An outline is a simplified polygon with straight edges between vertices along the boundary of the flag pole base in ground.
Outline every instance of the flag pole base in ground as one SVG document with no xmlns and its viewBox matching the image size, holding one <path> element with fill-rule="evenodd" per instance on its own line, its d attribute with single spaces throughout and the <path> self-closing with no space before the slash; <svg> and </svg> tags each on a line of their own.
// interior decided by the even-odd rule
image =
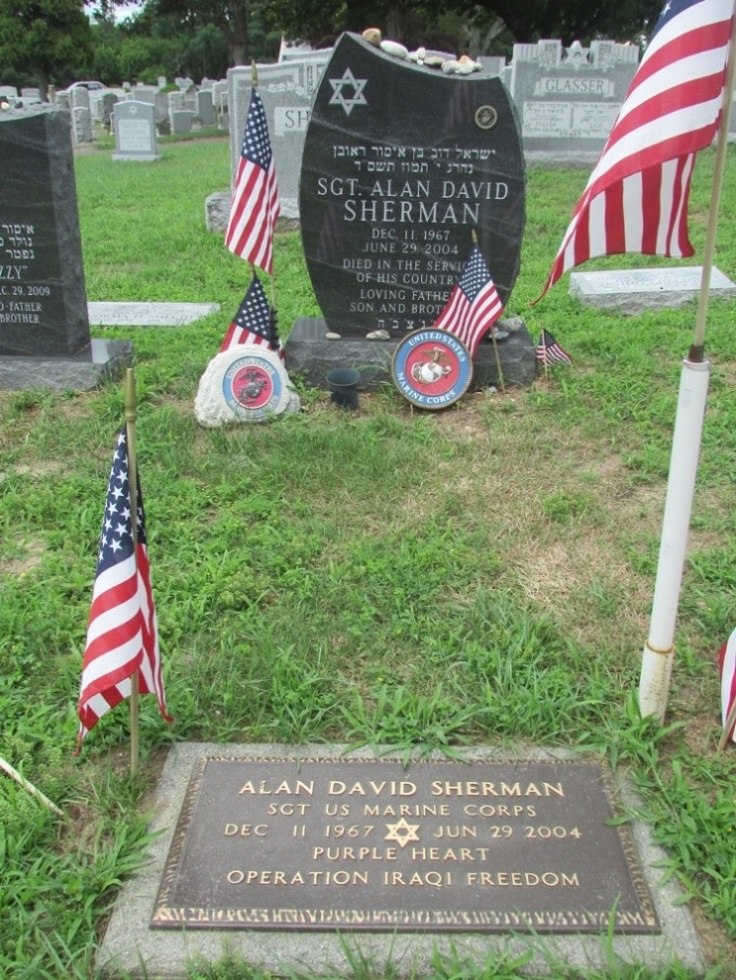
<svg viewBox="0 0 736 980">
<path fill-rule="evenodd" d="M 683 363 L 677 409 L 654 596 L 651 615 L 649 638 L 645 644 L 639 690 L 639 704 L 642 716 L 655 715 L 661 723 L 664 719 L 674 656 L 674 632 L 686 552 L 693 496 L 709 380 L 710 366 L 708 361 L 695 362 L 685 359 Z"/>
</svg>

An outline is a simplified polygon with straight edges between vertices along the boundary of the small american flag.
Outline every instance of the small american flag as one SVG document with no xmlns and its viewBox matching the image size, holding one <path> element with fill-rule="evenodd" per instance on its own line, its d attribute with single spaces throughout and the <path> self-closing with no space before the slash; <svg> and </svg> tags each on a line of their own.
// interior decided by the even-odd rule
<svg viewBox="0 0 736 980">
<path fill-rule="evenodd" d="M 139 670 L 139 692 L 156 694 L 161 713 L 167 721 L 171 721 L 166 710 L 155 610 L 151 588 L 142 497 L 138 486 L 137 516 L 137 562 L 134 551 L 126 433 L 124 429 L 118 436 L 108 487 L 84 656 L 78 711 L 80 722 L 77 751 L 86 735 L 103 715 L 131 693 L 133 674 Z"/>
<path fill-rule="evenodd" d="M 278 353 L 284 359 L 284 351 L 280 341 L 274 317 L 262 285 L 255 273 L 250 285 L 233 321 L 231 322 L 221 346 L 220 353 L 243 344 L 262 345 Z"/>
<path fill-rule="evenodd" d="M 557 342 L 552 334 L 543 328 L 536 350 L 536 358 L 541 364 L 549 365 L 554 362 L 558 362 L 572 365 L 572 360 L 567 353 Z"/>
<path fill-rule="evenodd" d="M 719 652 L 719 661 L 721 684 L 721 698 L 722 722 L 726 739 L 736 740 L 736 734 L 734 722 L 729 723 L 729 716 L 736 700 L 736 632 L 735 630 Z M 727 726 L 729 730 L 725 732 Z"/>
<path fill-rule="evenodd" d="M 455 284 L 445 307 L 434 324 L 435 328 L 444 330 L 456 336 L 468 348 L 471 358 L 475 356 L 480 341 L 498 319 L 503 311 L 503 306 L 485 261 L 477 244 L 474 244 L 462 271 L 459 281 Z"/>
<path fill-rule="evenodd" d="M 273 239 L 276 220 L 280 212 L 280 205 L 273 159 L 264 107 L 258 91 L 253 87 L 236 178 L 230 215 L 225 237 L 225 244 L 230 251 L 256 266 L 271 274 L 273 261 Z"/>
<path fill-rule="evenodd" d="M 687 214 L 691 178 L 696 152 L 712 143 L 718 129 L 731 27 L 732 0 L 673 0 L 667 2 L 604 148 L 579 201 L 540 298 L 568 270 L 594 257 L 628 252 L 676 257 L 691 256 L 694 251 L 688 237 Z"/>
</svg>

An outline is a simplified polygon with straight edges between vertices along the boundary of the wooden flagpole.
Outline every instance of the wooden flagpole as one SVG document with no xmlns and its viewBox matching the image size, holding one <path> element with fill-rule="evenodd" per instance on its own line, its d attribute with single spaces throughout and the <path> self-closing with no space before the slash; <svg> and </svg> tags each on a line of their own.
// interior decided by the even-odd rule
<svg viewBox="0 0 736 980">
<path fill-rule="evenodd" d="M 695 334 L 687 358 L 683 361 L 660 546 L 659 559 L 651 614 L 649 634 L 644 646 L 639 689 L 639 705 L 642 716 L 656 716 L 660 722 L 664 721 L 674 657 L 674 633 L 685 561 L 691 511 L 709 380 L 709 362 L 704 359 L 704 334 L 725 160 L 736 64 L 734 49 L 736 42 L 736 0 L 734 0 L 731 37 L 718 136 Z"/>
<path fill-rule="evenodd" d="M 60 816 L 64 816 L 63 812 L 39 790 L 27 780 L 12 766 L 7 762 L 4 758 L 0 757 L 0 768 L 32 795 L 36 796 L 44 805 L 55 813 Z"/>
<path fill-rule="evenodd" d="M 137 525 L 138 509 L 137 464 L 135 444 L 135 426 L 137 415 L 135 374 L 133 368 L 128 368 L 126 372 L 125 397 L 125 412 L 128 455 L 128 474 L 131 516 L 131 526 L 136 572 L 138 565 L 138 529 Z M 139 673 L 136 669 L 131 678 L 130 715 L 130 727 L 131 731 L 130 746 L 131 751 L 130 762 L 130 772 L 133 776 L 137 772 L 139 761 Z"/>
</svg>

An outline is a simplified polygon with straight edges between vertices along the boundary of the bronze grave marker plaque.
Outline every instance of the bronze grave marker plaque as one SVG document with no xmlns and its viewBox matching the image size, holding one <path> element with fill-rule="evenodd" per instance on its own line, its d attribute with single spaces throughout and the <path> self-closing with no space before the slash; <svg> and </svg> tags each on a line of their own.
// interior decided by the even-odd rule
<svg viewBox="0 0 736 980">
<path fill-rule="evenodd" d="M 413 762 L 410 766 L 379 760 L 254 759 L 201 757 L 195 765 L 166 864 L 151 923 L 154 927 L 306 930 L 585 933 L 606 931 L 611 923 L 615 933 L 659 933 L 659 922 L 626 824 L 614 824 L 615 798 L 607 773 L 596 763 L 556 762 L 501 763 Z"/>
</svg>

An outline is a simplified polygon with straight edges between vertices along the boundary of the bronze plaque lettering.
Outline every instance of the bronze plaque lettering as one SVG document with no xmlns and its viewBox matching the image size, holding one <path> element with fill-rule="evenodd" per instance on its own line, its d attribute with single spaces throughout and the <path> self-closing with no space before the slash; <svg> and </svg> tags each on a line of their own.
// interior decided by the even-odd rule
<svg viewBox="0 0 736 980">
<path fill-rule="evenodd" d="M 533 932 L 547 933 L 596 932 L 659 933 L 657 917 L 626 825 L 615 821 L 614 795 L 605 772 L 598 764 L 563 762 L 498 763 L 416 762 L 406 768 L 394 761 L 203 758 L 196 764 L 167 861 L 152 920 L 154 927 L 319 930 Z"/>
</svg>

